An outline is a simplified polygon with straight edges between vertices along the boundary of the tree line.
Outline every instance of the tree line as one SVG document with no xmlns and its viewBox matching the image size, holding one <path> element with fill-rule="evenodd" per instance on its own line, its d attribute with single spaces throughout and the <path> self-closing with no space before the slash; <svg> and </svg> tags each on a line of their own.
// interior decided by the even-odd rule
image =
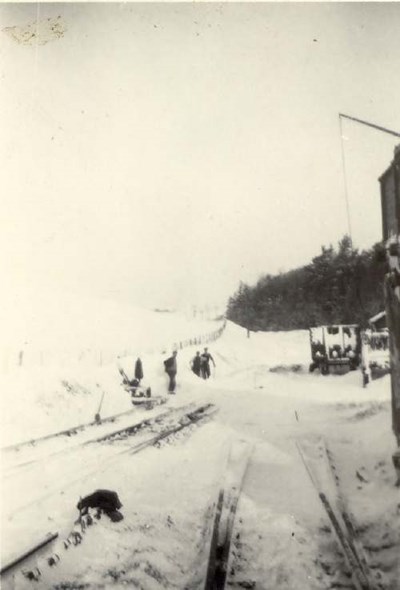
<svg viewBox="0 0 400 590">
<path fill-rule="evenodd" d="M 385 268 L 383 247 L 379 242 L 368 250 L 359 251 L 353 247 L 349 236 L 345 235 L 339 242 L 337 248 L 322 246 L 320 254 L 312 259 L 311 264 L 273 276 L 268 274 L 260 278 L 253 287 L 241 282 L 235 294 L 229 299 L 227 311 L 228 319 L 250 330 L 280 330 L 303 329 L 313 326 L 331 324 L 349 324 L 356 323 L 366 327 L 368 318 L 384 309 L 383 282 Z"/>
</svg>

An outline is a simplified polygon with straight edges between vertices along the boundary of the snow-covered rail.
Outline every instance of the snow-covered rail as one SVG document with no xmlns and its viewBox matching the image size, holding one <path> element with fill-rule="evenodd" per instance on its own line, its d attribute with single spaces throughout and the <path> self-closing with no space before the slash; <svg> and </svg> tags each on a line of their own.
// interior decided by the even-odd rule
<svg viewBox="0 0 400 590">
<path fill-rule="evenodd" d="M 30 439 L 2 447 L 0 452 L 7 451 L 19 450 L 22 448 L 29 446 L 35 446 L 40 443 L 63 436 L 70 437 L 88 428 L 98 426 L 96 420 L 91 422 L 85 423 L 75 426 L 70 427 L 61 431 L 59 431 L 34 439 Z M 102 424 L 110 422 L 114 422 L 117 418 L 130 414 L 137 411 L 133 408 L 124 412 L 113 415 L 106 418 L 102 419 Z"/>
<path fill-rule="evenodd" d="M 49 533 L 42 539 L 41 539 L 32 546 L 10 561 L 2 565 L 0 569 L 0 574 L 2 576 L 18 566 L 31 556 L 39 552 L 42 548 L 46 546 L 53 541 L 58 538 L 58 533 Z"/>
<path fill-rule="evenodd" d="M 141 430 L 143 427 L 151 425 L 152 422 L 162 419 L 171 413 L 174 410 L 169 410 L 160 414 L 153 415 L 151 418 L 146 418 L 140 421 L 115 431 L 110 431 L 100 437 L 90 438 L 79 442 L 72 446 L 69 445 L 58 450 L 49 452 L 42 457 L 32 458 L 14 463 L 12 461 L 10 466 L 3 468 L 3 474 L 6 478 L 17 469 L 32 465 L 42 459 L 48 460 L 53 457 L 76 451 L 82 448 L 83 446 L 92 442 L 97 442 L 111 438 L 117 434 L 121 434 L 125 431 L 134 434 Z M 92 430 L 98 430 L 99 425 L 95 422 L 86 424 L 40 438 L 3 448 L 1 452 L 15 451 L 19 451 L 27 446 L 35 448 L 41 443 L 65 436 L 69 438 L 85 431 L 90 435 Z M 118 414 L 102 420 L 102 425 L 109 423 L 114 423 L 118 418 L 129 415 L 136 410 L 129 410 L 129 411 Z M 15 456 L 19 458 L 19 454 Z"/>
<path fill-rule="evenodd" d="M 215 507 L 210 546 L 204 590 L 223 590 L 226 583 L 231 542 L 236 511 L 244 479 L 252 449 L 248 443 L 241 441 L 232 445 L 230 451 L 223 483 L 218 492 L 218 496 Z"/>
<path fill-rule="evenodd" d="M 170 409 L 157 415 L 109 432 L 101 436 L 85 440 L 72 447 L 67 447 L 44 455 L 24 463 L 19 463 L 11 466 L 4 474 L 5 481 L 11 476 L 21 476 L 21 468 L 30 467 L 37 470 L 41 462 L 46 462 L 46 469 L 49 469 L 49 461 L 54 459 L 57 463 L 68 455 L 75 457 L 76 452 L 82 452 L 85 448 L 90 453 L 90 446 L 96 443 L 128 442 L 128 445 L 124 444 L 110 453 L 99 468 L 90 473 L 95 473 L 118 456 L 130 453 L 135 453 L 148 447 L 162 439 L 189 426 L 191 423 L 200 421 L 210 416 L 217 410 L 213 404 L 192 404 Z M 42 500 L 59 491 L 59 487 L 50 486 L 50 490 L 45 497 L 39 498 Z M 23 506 L 18 506 L 17 510 L 22 510 L 38 501 L 38 497 Z M 131 445 L 128 441 L 133 437 L 137 437 L 142 434 L 141 441 Z M 72 473 L 75 472 L 74 460 Z M 70 479 L 71 483 L 78 481 Z"/>
<path fill-rule="evenodd" d="M 356 532 L 356 527 L 346 504 L 345 499 L 340 489 L 335 462 L 325 440 L 321 439 L 320 443 L 317 447 L 317 457 L 300 443 L 296 442 L 299 453 L 307 472 L 329 519 L 346 561 L 351 577 L 352 582 L 356 590 L 375 590 L 377 586 L 372 578 L 372 574 L 366 559 L 364 550 Z"/>
</svg>

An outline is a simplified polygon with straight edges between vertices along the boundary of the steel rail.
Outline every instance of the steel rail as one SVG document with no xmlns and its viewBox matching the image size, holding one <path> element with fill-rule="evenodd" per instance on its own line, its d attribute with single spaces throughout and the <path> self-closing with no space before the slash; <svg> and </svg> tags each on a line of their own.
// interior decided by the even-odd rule
<svg viewBox="0 0 400 590">
<path fill-rule="evenodd" d="M 343 551 L 344 556 L 351 573 L 351 578 L 354 585 L 357 590 L 375 590 L 376 586 L 372 580 L 371 575 L 362 550 L 360 543 L 355 541 L 354 532 L 354 526 L 352 522 L 350 527 L 348 514 L 343 505 L 343 498 L 340 493 L 339 498 L 332 498 L 330 494 L 323 490 L 319 483 L 315 470 L 300 443 L 296 440 L 296 445 L 301 459 L 305 468 L 316 491 L 327 516 L 331 523 L 337 539 Z M 335 473 L 332 467 L 332 460 L 328 457 L 326 442 L 324 442 L 325 455 L 322 455 L 322 459 L 327 464 L 339 495 L 339 485 L 335 477 Z M 339 503 L 339 510 L 335 505 Z"/>
<path fill-rule="evenodd" d="M 84 445 L 93 443 L 106 441 L 124 433 L 128 434 L 135 433 L 135 431 L 143 426 L 147 425 L 151 425 L 151 423 L 161 419 L 171 414 L 173 414 L 174 410 L 184 410 L 195 409 L 195 405 L 192 403 L 186 406 L 182 406 L 177 408 L 170 408 L 165 412 L 160 414 L 153 418 L 147 418 L 137 423 L 122 428 L 107 434 L 90 440 L 83 443 Z"/>
<path fill-rule="evenodd" d="M 71 447 L 71 446 L 52 452 L 43 457 L 36 459 L 32 459 L 28 461 L 18 463 L 10 466 L 5 472 L 5 477 L 9 477 L 13 473 L 9 473 L 19 468 L 38 463 L 41 460 L 46 460 L 52 457 L 69 453 L 77 450 L 86 445 L 91 443 L 104 441 L 126 431 L 130 434 L 139 430 L 145 425 L 149 424 L 162 418 L 173 412 L 173 407 L 165 412 L 152 417 L 145 418 L 139 422 L 101 436 L 81 442 Z M 126 413 L 132 412 L 130 411 Z"/>
<path fill-rule="evenodd" d="M 232 449 L 227 465 L 225 477 L 226 482 L 219 488 L 218 496 L 215 506 L 214 517 L 210 541 L 210 547 L 207 565 L 207 571 L 205 581 L 204 590 L 224 590 L 227 580 L 231 544 L 236 513 L 239 500 L 252 449 L 250 445 L 242 442 L 242 452 L 239 460 L 232 459 Z"/>
<path fill-rule="evenodd" d="M 18 449 L 22 447 L 30 445 L 33 446 L 37 443 L 43 442 L 50 439 L 65 435 L 66 436 L 70 436 L 89 427 L 94 426 L 98 426 L 98 424 L 95 420 L 91 422 L 82 424 L 75 426 L 70 427 L 61 431 L 60 431 L 42 436 L 35 439 L 31 439 L 10 445 L 5 446 L 1 447 L 0 451 L 10 451 L 14 449 Z M 131 409 L 114 415 L 106 418 L 102 419 L 102 424 L 109 422 L 113 422 L 117 418 L 131 413 L 137 410 L 133 408 Z"/>
<path fill-rule="evenodd" d="M 48 533 L 45 538 L 36 543 L 28 549 L 18 556 L 14 558 L 1 567 L 0 571 L 0 575 L 7 573 L 18 565 L 26 559 L 57 538 L 58 538 L 58 533 Z"/>
</svg>

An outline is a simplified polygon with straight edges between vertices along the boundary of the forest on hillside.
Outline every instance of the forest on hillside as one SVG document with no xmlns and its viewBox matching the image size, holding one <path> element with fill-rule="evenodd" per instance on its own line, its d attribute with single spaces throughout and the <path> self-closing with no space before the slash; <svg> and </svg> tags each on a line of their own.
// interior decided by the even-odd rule
<svg viewBox="0 0 400 590">
<path fill-rule="evenodd" d="M 374 245 L 371 249 L 360 252 L 352 246 L 352 241 L 346 234 L 339 242 L 337 248 L 322 246 L 320 255 L 313 258 L 311 264 L 273 276 L 268 274 L 260 278 L 253 287 L 241 282 L 237 291 L 229 300 L 227 312 L 228 319 L 250 330 L 281 330 L 302 329 L 318 325 L 359 323 L 362 327 L 366 325 L 368 318 L 384 309 L 383 281 L 385 270 L 383 251 L 380 243 Z"/>
</svg>

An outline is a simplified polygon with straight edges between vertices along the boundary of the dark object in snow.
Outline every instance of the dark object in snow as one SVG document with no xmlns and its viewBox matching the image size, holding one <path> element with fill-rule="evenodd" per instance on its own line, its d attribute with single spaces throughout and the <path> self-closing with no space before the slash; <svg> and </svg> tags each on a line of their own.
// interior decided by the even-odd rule
<svg viewBox="0 0 400 590">
<path fill-rule="evenodd" d="M 356 476 L 360 481 L 364 483 L 368 483 L 370 481 L 364 477 L 360 472 L 360 471 L 357 470 L 356 472 Z"/>
<path fill-rule="evenodd" d="M 123 518 L 123 517 L 122 513 L 118 510 L 115 510 L 107 513 L 112 522 L 118 522 L 122 520 Z"/>
<path fill-rule="evenodd" d="M 122 520 L 123 516 L 119 511 L 122 505 L 117 493 L 109 490 L 100 489 L 78 501 L 77 507 L 80 512 L 81 516 L 88 513 L 89 508 L 97 508 L 103 511 L 114 522 Z"/>
<path fill-rule="evenodd" d="M 394 452 L 394 453 L 392 457 L 393 463 L 396 473 L 397 476 L 396 487 L 400 487 L 400 448 Z"/>
<path fill-rule="evenodd" d="M 144 374 L 143 373 L 143 367 L 142 362 L 140 358 L 137 358 L 135 365 L 135 370 L 134 374 L 135 378 L 136 379 L 140 382 L 143 378 Z"/>
<path fill-rule="evenodd" d="M 76 546 L 82 542 L 82 536 L 79 532 L 75 531 L 74 530 L 71 534 L 70 533 L 71 543 Z"/>
<path fill-rule="evenodd" d="M 50 567 L 55 566 L 60 560 L 60 558 L 58 554 L 54 554 L 48 558 L 47 562 Z"/>
<path fill-rule="evenodd" d="M 27 579 L 31 581 L 33 580 L 38 581 L 41 575 L 41 571 L 36 567 L 35 566 L 34 570 L 30 570 L 26 571 L 23 570 L 23 574 Z"/>
</svg>

